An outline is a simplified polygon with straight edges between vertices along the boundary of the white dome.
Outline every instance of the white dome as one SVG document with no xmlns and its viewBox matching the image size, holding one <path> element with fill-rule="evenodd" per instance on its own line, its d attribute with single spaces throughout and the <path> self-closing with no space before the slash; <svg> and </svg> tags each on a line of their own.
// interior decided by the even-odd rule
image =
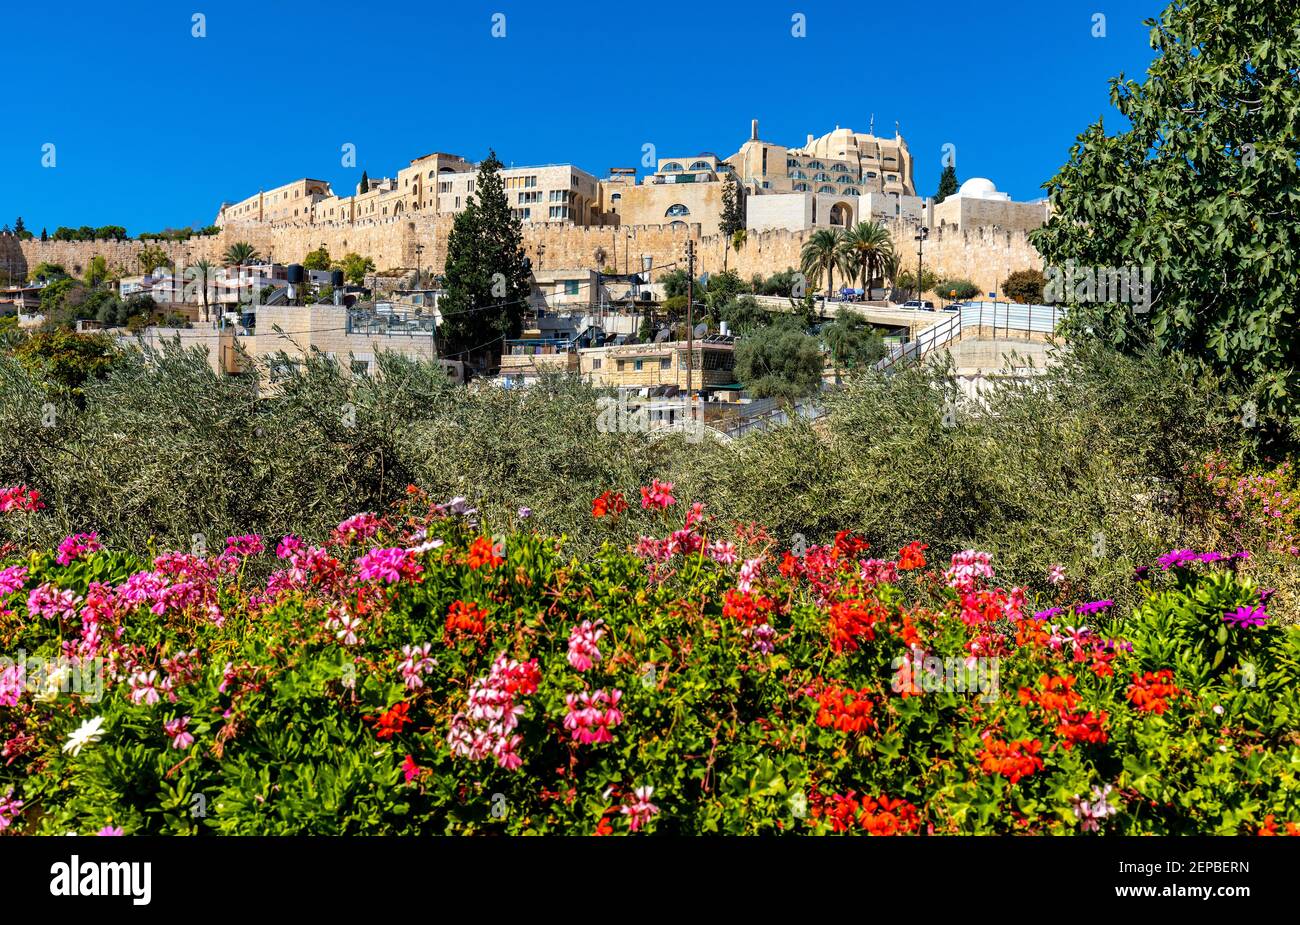
<svg viewBox="0 0 1300 925">
<path fill-rule="evenodd" d="M 998 191 L 994 183 L 989 178 L 975 177 L 964 182 L 958 192 L 959 196 L 978 199 L 997 199 L 1002 200 L 1009 199 L 1009 195 Z"/>
</svg>

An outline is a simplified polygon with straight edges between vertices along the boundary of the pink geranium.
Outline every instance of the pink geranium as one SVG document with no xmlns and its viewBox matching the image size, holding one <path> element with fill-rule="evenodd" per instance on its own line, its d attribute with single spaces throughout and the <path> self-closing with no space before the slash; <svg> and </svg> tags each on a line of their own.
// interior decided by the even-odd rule
<svg viewBox="0 0 1300 925">
<path fill-rule="evenodd" d="M 605 633 L 603 620 L 586 621 L 572 629 L 568 643 L 568 661 L 577 671 L 586 671 L 602 658 L 597 645 Z"/>
<path fill-rule="evenodd" d="M 195 740 L 193 735 L 189 733 L 187 728 L 191 717 L 186 716 L 179 718 L 168 720 L 163 723 L 165 733 L 171 738 L 171 748 L 179 750 L 188 748 Z"/>
<path fill-rule="evenodd" d="M 55 561 L 62 566 L 66 566 L 80 559 L 103 548 L 97 539 L 97 534 L 92 532 L 65 537 L 59 545 Z"/>
</svg>

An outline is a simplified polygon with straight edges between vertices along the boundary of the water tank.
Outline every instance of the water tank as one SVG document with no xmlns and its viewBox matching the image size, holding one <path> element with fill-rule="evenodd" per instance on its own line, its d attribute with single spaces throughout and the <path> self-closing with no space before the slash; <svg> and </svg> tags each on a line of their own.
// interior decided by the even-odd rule
<svg viewBox="0 0 1300 925">
<path fill-rule="evenodd" d="M 344 283 L 344 275 L 342 270 L 336 270 L 331 270 L 330 279 L 330 285 L 337 289 L 342 287 Z"/>
<path fill-rule="evenodd" d="M 299 264 L 291 264 L 287 266 L 287 281 L 291 284 L 301 284 L 304 279 L 303 267 Z"/>
</svg>

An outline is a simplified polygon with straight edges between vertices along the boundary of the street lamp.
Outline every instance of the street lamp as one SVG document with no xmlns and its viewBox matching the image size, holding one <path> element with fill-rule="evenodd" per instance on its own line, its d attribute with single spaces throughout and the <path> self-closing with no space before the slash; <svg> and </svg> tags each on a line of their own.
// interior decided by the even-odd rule
<svg viewBox="0 0 1300 925">
<path fill-rule="evenodd" d="M 928 236 L 929 228 L 925 226 L 921 226 L 918 233 L 914 238 L 918 243 L 918 272 L 916 280 L 916 298 L 919 303 L 922 292 L 922 259 L 923 245 Z"/>
<path fill-rule="evenodd" d="M 424 249 L 424 245 L 420 243 L 415 244 L 416 261 L 417 265 L 415 279 L 415 289 L 421 289 L 421 280 L 420 257 Z"/>
</svg>

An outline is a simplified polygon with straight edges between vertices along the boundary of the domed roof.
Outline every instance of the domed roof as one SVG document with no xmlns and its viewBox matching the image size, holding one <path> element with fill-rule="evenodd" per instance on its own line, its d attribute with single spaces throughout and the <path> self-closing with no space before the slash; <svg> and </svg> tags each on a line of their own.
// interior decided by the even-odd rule
<svg viewBox="0 0 1300 925">
<path fill-rule="evenodd" d="M 962 197 L 976 199 L 1003 200 L 1010 200 L 1009 194 L 999 192 L 993 182 L 987 178 L 975 177 L 964 182 L 956 195 Z"/>
</svg>

